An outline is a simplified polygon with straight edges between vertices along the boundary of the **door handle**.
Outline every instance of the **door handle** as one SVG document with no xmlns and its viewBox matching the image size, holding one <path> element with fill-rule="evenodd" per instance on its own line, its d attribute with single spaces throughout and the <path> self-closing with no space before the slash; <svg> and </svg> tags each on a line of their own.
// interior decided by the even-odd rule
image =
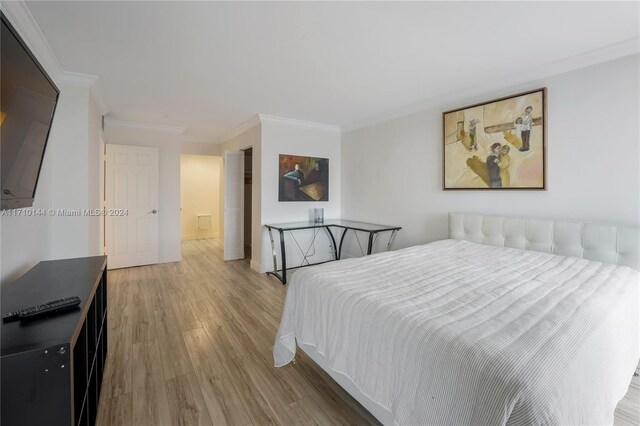
<svg viewBox="0 0 640 426">
<path fill-rule="evenodd" d="M 158 212 L 159 211 L 155 209 L 153 210 L 147 213 L 150 214 L 157 214 Z"/>
</svg>

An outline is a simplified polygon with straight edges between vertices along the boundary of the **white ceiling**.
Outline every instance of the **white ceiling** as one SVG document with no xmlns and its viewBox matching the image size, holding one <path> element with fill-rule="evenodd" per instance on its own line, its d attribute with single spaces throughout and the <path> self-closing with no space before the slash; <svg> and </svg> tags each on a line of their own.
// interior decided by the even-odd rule
<svg viewBox="0 0 640 426">
<path fill-rule="evenodd" d="M 639 2 L 303 2 L 45 2 L 28 2 L 30 10 L 65 70 L 99 76 L 112 119 L 186 127 L 191 138 L 215 141 L 257 113 L 344 126 L 409 105 L 524 74 L 530 70 L 638 37 L 640 8 Z"/>
</svg>

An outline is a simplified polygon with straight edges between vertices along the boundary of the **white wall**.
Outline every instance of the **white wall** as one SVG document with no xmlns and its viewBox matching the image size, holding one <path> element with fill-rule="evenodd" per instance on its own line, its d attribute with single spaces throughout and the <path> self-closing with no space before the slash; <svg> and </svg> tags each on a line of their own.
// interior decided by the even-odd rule
<svg viewBox="0 0 640 426">
<path fill-rule="evenodd" d="M 414 114 L 342 134 L 342 218 L 403 226 L 396 240 L 395 249 L 447 237 L 447 212 L 456 211 L 547 218 L 581 219 L 639 225 L 640 209 L 640 114 L 638 101 L 640 64 L 638 54 L 496 92 L 482 97 L 439 106 Z M 548 191 L 442 191 L 442 112 L 455 108 L 543 86 L 548 87 Z M 351 244 L 349 253 L 355 253 Z"/>
<path fill-rule="evenodd" d="M 91 95 L 89 101 L 88 137 L 87 180 L 88 199 L 87 206 L 91 209 L 100 209 L 102 206 L 102 198 L 103 192 L 99 189 L 101 184 L 103 184 L 102 177 L 103 169 L 102 165 L 103 159 L 104 145 L 102 135 L 102 117 L 98 106 Z M 99 216 L 88 217 L 88 239 L 89 251 L 92 255 L 103 254 L 103 234 L 102 230 L 103 218 Z"/>
<path fill-rule="evenodd" d="M 115 127 L 107 126 L 105 133 L 106 144 L 111 144 L 158 147 L 159 151 L 159 203 L 158 207 L 159 215 L 158 225 L 159 229 L 158 252 L 158 258 L 160 263 L 181 261 L 180 243 L 181 239 L 180 222 L 180 157 L 182 148 L 179 139 L 179 135 L 170 133 L 131 127 Z"/>
<path fill-rule="evenodd" d="M 181 142 L 181 150 L 182 154 L 198 155 L 221 156 L 221 144 L 206 143 L 194 142 Z"/>
<path fill-rule="evenodd" d="M 219 183 L 222 165 L 222 158 L 217 156 L 199 155 L 183 155 L 181 157 L 180 177 L 181 215 L 181 237 L 183 241 L 187 240 L 219 237 L 220 233 L 219 207 L 220 203 Z M 211 215 L 211 225 L 209 229 L 198 229 L 197 222 L 197 215 Z"/>
<path fill-rule="evenodd" d="M 341 213 L 341 165 L 340 134 L 337 128 L 299 124 L 285 120 L 262 120 L 262 180 L 261 184 L 262 202 L 261 209 L 262 215 L 261 224 L 303 221 L 309 221 L 311 211 L 315 208 L 324 208 L 325 219 L 339 218 Z M 285 154 L 329 158 L 329 200 L 325 202 L 278 202 L 279 179 L 279 154 Z M 315 255 L 308 258 L 311 263 L 330 259 L 331 253 L 328 239 L 322 231 L 318 236 L 315 243 L 316 248 Z M 254 228 L 255 235 L 262 235 L 262 257 L 261 272 L 273 270 L 271 247 L 267 231 L 261 229 L 258 234 Z M 296 249 L 296 244 L 287 233 L 287 266 L 298 266 L 302 260 Z M 296 231 L 295 237 L 300 245 L 306 250 L 311 240 L 314 231 Z M 275 235 L 276 244 L 279 237 Z"/>
<path fill-rule="evenodd" d="M 262 128 L 260 124 L 256 125 L 227 140 L 222 144 L 221 149 L 223 152 L 227 150 L 243 150 L 252 147 L 252 171 L 253 175 L 252 188 L 252 233 L 251 266 L 254 270 L 260 270 L 261 260 L 262 256 L 261 245 L 262 222 L 261 217 L 261 205 L 262 195 L 261 191 L 262 173 L 262 167 L 261 163 L 262 153 Z M 221 238 L 224 238 L 224 167 L 223 165 L 220 182 L 221 187 L 220 192 L 221 201 L 220 208 Z"/>
<path fill-rule="evenodd" d="M 58 85 L 61 92 L 44 157 L 33 209 L 84 209 L 97 207 L 95 194 L 99 194 L 99 180 L 95 171 L 99 169 L 99 138 L 96 134 L 95 122 L 100 122 L 100 114 L 87 87 Z M 96 255 L 100 253 L 99 234 L 99 222 L 87 216 L 48 216 L 5 216 L 0 218 L 1 240 L 2 249 L 0 259 L 2 285 L 10 283 L 40 261 L 45 260 Z"/>
<path fill-rule="evenodd" d="M 297 221 L 308 221 L 313 208 L 324 207 L 326 219 L 339 218 L 341 197 L 340 172 L 340 134 L 337 128 L 292 120 L 265 117 L 261 116 L 260 123 L 226 141 L 222 146 L 222 150 L 240 150 L 253 146 L 253 161 L 252 208 L 254 213 L 252 223 L 252 254 L 251 267 L 262 272 L 273 270 L 270 240 L 264 224 Z M 329 158 L 329 202 L 278 202 L 279 174 L 279 154 L 285 154 Z M 317 238 L 315 255 L 308 258 L 311 263 L 330 259 L 331 253 L 327 237 L 322 231 Z M 292 266 L 300 264 L 302 259 L 295 249 L 295 243 L 287 233 L 287 265 Z M 295 236 L 299 244 L 307 248 L 312 238 L 312 231 L 297 231 Z M 279 236 L 275 234 L 276 243 L 279 244 Z"/>
<path fill-rule="evenodd" d="M 88 141 L 89 129 L 88 111 L 89 107 L 89 90 L 81 87 L 67 87 L 61 95 L 66 97 L 66 108 L 56 111 L 56 116 L 52 128 L 55 133 L 54 141 L 56 148 L 48 153 L 53 161 L 54 173 L 54 182 L 66 182 L 66 185 L 54 185 L 51 189 L 51 195 L 54 209 L 80 209 L 89 207 L 89 145 Z M 89 217 L 55 216 L 51 218 L 52 231 L 51 258 L 66 258 L 82 256 L 89 252 Z"/>
<path fill-rule="evenodd" d="M 1 282 L 3 286 L 9 284 L 40 261 L 49 258 L 52 235 L 51 217 L 47 216 L 28 217 L 16 216 L 0 216 L 0 264 Z M 39 210 L 53 208 L 52 193 L 55 186 L 53 178 L 54 174 L 53 159 L 50 153 L 56 149 L 55 136 L 55 129 L 52 129 L 43 160 L 33 205 L 33 209 Z M 58 105 L 58 110 L 66 109 L 66 98 L 61 95 Z"/>
</svg>

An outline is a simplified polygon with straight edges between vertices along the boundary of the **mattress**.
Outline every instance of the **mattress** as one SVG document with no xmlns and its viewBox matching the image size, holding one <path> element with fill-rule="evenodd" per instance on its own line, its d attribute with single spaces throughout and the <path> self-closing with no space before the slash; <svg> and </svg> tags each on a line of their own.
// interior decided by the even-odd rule
<svg viewBox="0 0 640 426">
<path fill-rule="evenodd" d="M 362 394 L 391 413 L 394 424 L 487 425 L 612 424 L 614 408 L 626 392 L 640 357 L 639 273 L 631 268 L 552 254 L 489 246 L 456 240 L 444 240 L 420 246 L 301 269 L 294 274 L 288 288 L 282 319 L 273 351 L 276 367 L 284 366 L 295 358 L 296 342 L 314 348 L 325 359 L 325 368 L 347 377 Z"/>
</svg>

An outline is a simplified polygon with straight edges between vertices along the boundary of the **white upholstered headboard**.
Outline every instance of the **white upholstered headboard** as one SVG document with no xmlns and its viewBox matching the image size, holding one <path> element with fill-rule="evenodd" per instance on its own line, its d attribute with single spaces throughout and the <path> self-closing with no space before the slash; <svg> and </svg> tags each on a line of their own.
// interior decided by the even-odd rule
<svg viewBox="0 0 640 426">
<path fill-rule="evenodd" d="M 640 271 L 640 228 L 593 223 L 504 217 L 462 213 L 449 213 L 449 238 L 502 247 L 509 247 L 577 257 L 609 263 L 628 266 Z"/>
</svg>

